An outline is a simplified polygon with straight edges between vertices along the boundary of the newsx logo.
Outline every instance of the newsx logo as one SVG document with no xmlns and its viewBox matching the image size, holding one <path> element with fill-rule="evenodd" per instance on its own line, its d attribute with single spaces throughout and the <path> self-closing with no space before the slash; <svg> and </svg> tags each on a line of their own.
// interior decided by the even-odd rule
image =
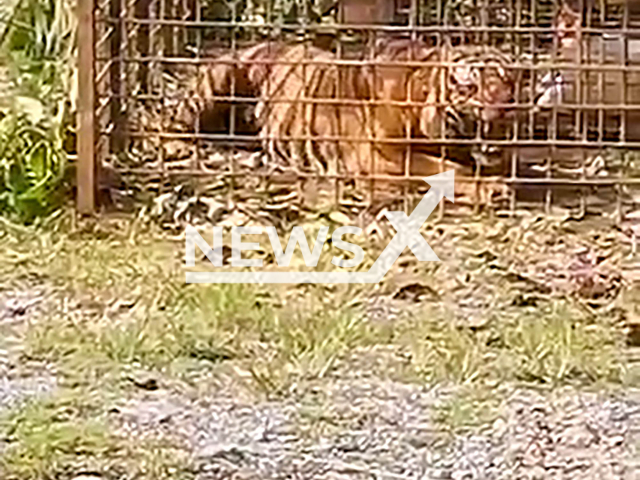
<svg viewBox="0 0 640 480">
<path fill-rule="evenodd" d="M 186 283 L 373 283 L 378 283 L 390 269 L 407 246 L 419 261 L 440 261 L 419 230 L 443 197 L 454 202 L 454 170 L 423 178 L 431 187 L 418 204 L 409 217 L 402 211 L 385 212 L 385 215 L 397 232 L 368 272 L 309 272 L 287 271 L 203 272 L 186 272 Z M 275 227 L 265 227 L 278 266 L 288 267 L 297 243 L 300 247 L 306 267 L 316 267 L 329 231 L 329 227 L 321 227 L 312 251 L 302 227 L 294 227 L 289 238 L 286 250 L 283 249 Z M 195 267 L 195 250 L 196 244 L 215 267 L 223 267 L 222 250 L 222 227 L 213 227 L 213 248 L 208 244 L 194 227 L 186 226 L 186 267 Z M 232 227 L 231 233 L 232 241 L 231 266 L 236 267 L 262 267 L 262 259 L 242 259 L 242 251 L 259 249 L 259 243 L 242 243 L 242 235 L 257 234 L 263 233 L 263 227 Z M 334 256 L 331 263 L 342 268 L 352 268 L 357 266 L 364 260 L 364 250 L 359 246 L 342 239 L 345 234 L 359 235 L 362 231 L 358 226 L 341 226 L 332 233 L 332 244 L 342 250 L 352 252 L 355 258 L 347 259 Z"/>
<path fill-rule="evenodd" d="M 232 253 L 230 261 L 232 267 L 262 267 L 262 260 L 242 258 L 242 251 L 259 250 L 260 243 L 242 243 L 242 235 L 258 235 L 267 232 L 278 266 L 288 267 L 292 258 L 296 245 L 299 244 L 306 266 L 311 267 L 317 266 L 324 245 L 329 231 L 329 227 L 321 227 L 312 250 L 310 249 L 307 238 L 302 227 L 293 227 L 286 250 L 283 249 L 275 227 L 271 226 L 265 227 L 253 226 L 255 227 L 231 227 L 231 233 Z M 187 226 L 187 235 L 195 241 L 187 243 L 188 254 L 189 258 L 187 265 L 192 267 L 191 252 L 195 250 L 196 245 L 201 249 L 212 264 L 217 267 L 223 267 L 223 259 L 221 253 L 223 227 L 213 227 L 213 245 L 212 249 L 193 227 Z M 342 240 L 343 236 L 347 234 L 360 234 L 362 229 L 352 226 L 344 226 L 335 230 L 332 236 L 332 244 L 340 249 L 354 253 L 354 259 L 346 260 L 336 256 L 332 260 L 332 264 L 345 268 L 355 267 L 361 263 L 364 258 L 364 250 L 358 245 Z"/>
</svg>

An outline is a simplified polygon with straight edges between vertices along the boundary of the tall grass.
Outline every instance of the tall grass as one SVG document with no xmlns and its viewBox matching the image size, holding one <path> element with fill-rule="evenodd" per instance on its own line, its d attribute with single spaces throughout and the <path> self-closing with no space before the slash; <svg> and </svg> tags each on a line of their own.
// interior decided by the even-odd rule
<svg viewBox="0 0 640 480">
<path fill-rule="evenodd" d="M 3 212 L 21 221 L 29 222 L 56 209 L 64 199 L 63 190 L 67 160 L 66 144 L 72 130 L 72 116 L 75 109 L 75 43 L 76 19 L 71 3 L 67 0 L 18 0 L 0 24 L 0 62 L 8 82 L 6 92 L 8 99 L 0 116 L 0 206 Z"/>
</svg>

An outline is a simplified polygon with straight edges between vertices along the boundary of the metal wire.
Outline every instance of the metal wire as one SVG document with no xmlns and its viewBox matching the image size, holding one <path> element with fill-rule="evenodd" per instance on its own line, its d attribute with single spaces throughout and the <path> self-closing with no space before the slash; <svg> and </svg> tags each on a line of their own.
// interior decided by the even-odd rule
<svg viewBox="0 0 640 480">
<path fill-rule="evenodd" d="M 476 168 L 456 182 L 474 184 L 476 205 L 480 205 L 482 185 L 497 183 L 512 187 L 507 200 L 510 210 L 516 211 L 519 197 L 514 187 L 540 188 L 544 210 L 550 214 L 555 200 L 554 186 L 576 187 L 575 203 L 580 216 L 589 211 L 585 187 L 612 187 L 616 189 L 616 215 L 621 218 L 625 203 L 622 185 L 640 185 L 640 180 L 618 171 L 603 179 L 589 172 L 591 160 L 612 150 L 627 152 L 640 150 L 640 141 L 630 130 L 629 116 L 640 109 L 640 98 L 632 98 L 630 76 L 640 72 L 640 65 L 629 65 L 629 37 L 640 36 L 640 28 L 632 28 L 626 3 L 620 20 L 610 21 L 604 0 L 589 6 L 579 0 L 579 22 L 571 31 L 555 24 L 539 26 L 542 7 L 534 0 L 508 0 L 506 25 L 491 25 L 491 1 L 478 2 L 479 16 L 475 24 L 459 24 L 445 0 L 435 5 L 435 15 L 423 12 L 424 0 L 412 0 L 403 7 L 407 25 L 386 25 L 378 23 L 344 24 L 342 6 L 337 10 L 338 24 L 310 23 L 306 2 L 301 21 L 292 25 L 276 21 L 270 5 L 264 22 L 243 21 L 236 2 L 230 3 L 228 21 L 203 18 L 203 7 L 198 0 L 190 12 L 186 0 L 112 0 L 96 11 L 95 22 L 105 33 L 96 36 L 96 86 L 110 76 L 111 87 L 96 89 L 97 110 L 110 114 L 111 123 L 95 128 L 100 139 L 111 138 L 109 152 L 98 151 L 102 161 L 120 154 L 132 145 L 143 151 L 153 144 L 158 151 L 140 154 L 145 158 L 154 156 L 163 175 L 215 176 L 233 179 L 232 186 L 242 187 L 236 179 L 245 176 L 265 177 L 264 171 L 242 172 L 233 153 L 255 142 L 335 143 L 337 152 L 345 143 L 370 143 L 369 172 L 379 173 L 375 165 L 380 145 L 398 145 L 404 152 L 398 160 L 403 175 L 395 176 L 328 173 L 321 178 L 335 182 L 336 204 L 343 179 L 371 180 L 371 203 L 376 182 L 391 180 L 402 184 L 405 210 L 410 191 L 413 150 L 432 146 L 439 157 L 440 172 L 446 169 L 445 160 L 456 162 L 456 149 L 475 149 L 483 155 L 472 154 Z M 457 44 L 469 41 L 508 51 L 511 61 L 503 68 L 514 78 L 512 103 L 491 102 L 491 108 L 505 111 L 505 131 L 494 136 L 491 123 L 475 116 L 473 134 L 457 136 L 450 131 L 446 112 L 458 108 L 452 99 L 451 70 L 460 64 L 450 58 Z M 229 78 L 228 92 L 209 94 L 208 101 L 229 106 L 224 132 L 206 130 L 199 115 L 194 118 L 193 131 L 186 132 L 172 126 L 172 106 L 195 94 L 184 89 L 180 75 L 174 77 L 178 92 L 170 94 L 164 72 L 179 67 L 197 68 L 197 77 L 226 63 L 236 71 L 260 67 L 269 72 L 278 66 L 299 66 L 304 87 L 299 98 L 279 95 L 259 99 L 263 92 L 277 92 L 278 88 L 264 88 L 254 96 L 245 96 L 248 79 L 234 72 Z M 344 68 L 369 69 L 376 86 L 380 68 L 434 69 L 440 79 L 440 98 L 424 101 L 415 100 L 412 75 L 401 99 L 371 91 L 368 98 L 317 98 L 305 89 L 315 72 L 307 66 L 337 68 L 336 92 L 346 91 Z M 271 106 L 285 102 L 302 111 L 302 135 L 288 135 L 265 126 L 260 136 L 244 133 L 243 106 L 261 101 Z M 317 134 L 307 120 L 314 108 L 335 106 L 338 117 L 343 108 L 364 108 L 369 124 L 361 136 L 345 135 L 339 128 L 336 134 Z M 416 118 L 405 114 L 400 137 L 377 136 L 374 118 L 383 106 L 412 112 L 434 106 L 440 129 L 428 138 L 415 132 Z M 270 43 L 277 32 L 285 42 L 296 32 L 304 34 L 305 59 L 293 61 L 269 58 L 241 58 L 242 35 L 257 42 L 264 35 Z M 414 45 L 435 39 L 433 47 L 442 51 L 436 62 L 417 61 L 412 47 L 406 61 L 381 61 L 375 54 L 375 42 L 382 36 L 403 38 L 405 33 Z M 197 143 L 187 169 L 170 169 L 165 144 L 176 141 Z M 333 38 L 336 54 L 327 61 L 309 57 L 305 48 L 316 34 L 329 34 Z M 224 156 L 231 171 L 206 172 L 208 145 L 225 145 Z M 205 38 L 210 31 L 230 34 L 227 58 L 208 53 Z M 481 159 L 494 149 L 498 149 L 506 165 L 501 175 L 485 175 Z M 345 53 L 344 39 L 352 32 L 360 32 L 368 39 L 357 58 Z M 162 122 L 133 122 L 132 113 L 158 103 Z M 465 67 L 477 69 L 481 76 L 495 64 L 469 60 Z M 540 90 L 561 97 L 543 107 L 537 103 Z M 195 54 L 188 53 L 184 47 L 191 30 L 195 31 Z M 133 174 L 149 174 L 156 170 L 124 166 L 121 171 Z M 492 87 L 481 80 L 478 85 L 479 98 L 486 99 Z M 139 69 L 140 89 L 131 80 L 131 69 Z M 565 81 L 545 87 L 542 83 L 544 76 Z M 610 62 L 606 49 L 612 44 L 619 54 Z M 318 174 L 300 173 L 298 179 L 318 178 Z M 567 37 L 574 42 L 575 51 L 567 50 Z M 427 17 L 435 18 L 437 25 L 423 24 Z M 560 5 L 556 3 L 552 17 L 558 18 Z M 528 158 L 526 149 L 535 149 Z M 229 200 L 234 200 L 232 187 Z"/>
<path fill-rule="evenodd" d="M 508 33 L 533 34 L 555 34 L 559 33 L 558 29 L 545 27 L 471 26 L 458 25 L 420 26 L 411 27 L 407 26 L 370 24 L 308 24 L 307 29 L 313 31 L 347 31 L 352 30 L 393 33 L 410 33 L 414 31 L 418 33 L 497 33 L 504 34 Z M 205 29 L 226 29 L 233 28 L 254 29 L 273 28 L 277 27 L 283 30 L 297 31 L 300 27 L 294 24 L 284 25 L 273 22 L 259 22 L 209 21 L 205 20 L 199 21 L 193 21 L 170 19 L 161 20 L 140 18 L 129 18 L 126 23 L 142 25 L 157 25 L 181 27 L 191 27 Z M 629 36 L 640 34 L 640 28 L 609 28 L 587 27 L 582 29 L 582 34 L 621 34 Z M 107 22 L 116 22 L 120 20 L 103 15 L 98 17 L 96 21 Z"/>
</svg>

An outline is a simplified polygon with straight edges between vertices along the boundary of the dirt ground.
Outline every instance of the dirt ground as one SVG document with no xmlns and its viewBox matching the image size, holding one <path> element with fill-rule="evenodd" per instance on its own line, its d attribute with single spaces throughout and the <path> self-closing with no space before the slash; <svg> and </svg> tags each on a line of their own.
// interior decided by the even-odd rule
<svg viewBox="0 0 640 480">
<path fill-rule="evenodd" d="M 133 218 L 81 223 L 64 213 L 42 227 L 20 227 L 4 221 L 0 224 L 0 467 L 2 479 L 456 479 L 640 479 L 640 369 L 637 264 L 628 227 L 599 219 L 548 218 L 531 214 L 518 219 L 483 217 L 428 224 L 421 231 L 442 262 L 418 263 L 408 249 L 378 286 L 276 286 L 187 285 L 184 281 L 184 239 Z"/>
</svg>

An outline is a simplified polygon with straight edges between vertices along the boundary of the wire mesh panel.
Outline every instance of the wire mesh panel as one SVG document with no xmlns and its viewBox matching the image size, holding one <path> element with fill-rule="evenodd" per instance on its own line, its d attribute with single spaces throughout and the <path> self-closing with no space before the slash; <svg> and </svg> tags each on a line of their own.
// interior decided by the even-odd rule
<svg viewBox="0 0 640 480">
<path fill-rule="evenodd" d="M 332 206 L 357 210 L 402 201 L 408 210 L 412 196 L 428 188 L 421 178 L 451 169 L 456 171 L 457 204 L 513 212 L 528 208 L 584 214 L 590 212 L 622 215 L 634 205 L 636 151 L 640 146 L 640 30 L 633 4 L 609 1 L 464 0 L 433 2 L 422 0 L 344 0 L 340 3 L 272 0 L 226 2 L 218 0 L 111 0 L 96 4 L 96 76 L 98 160 L 125 174 L 133 195 L 158 195 L 178 187 L 214 209 L 221 203 L 244 202 L 259 214 L 290 216 L 302 208 Z"/>
</svg>

